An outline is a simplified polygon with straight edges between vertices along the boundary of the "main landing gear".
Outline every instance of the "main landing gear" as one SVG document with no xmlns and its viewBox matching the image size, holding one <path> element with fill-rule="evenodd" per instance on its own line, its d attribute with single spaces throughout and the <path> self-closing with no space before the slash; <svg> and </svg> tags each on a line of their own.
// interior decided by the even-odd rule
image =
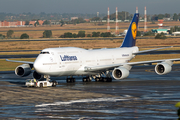
<svg viewBox="0 0 180 120">
<path fill-rule="evenodd" d="M 73 77 L 69 78 L 66 79 L 67 83 L 74 83 L 75 82 L 75 78 L 71 78 Z"/>
<path fill-rule="evenodd" d="M 85 82 L 91 82 L 91 79 L 93 78 L 87 77 L 83 77 L 82 81 Z"/>
<path fill-rule="evenodd" d="M 95 80 L 97 82 L 112 82 L 112 78 L 108 77 L 96 77 Z"/>
<path fill-rule="evenodd" d="M 111 79 L 110 71 L 106 71 L 105 73 L 103 72 L 95 77 L 94 78 L 96 82 L 112 82 L 112 77 Z M 106 77 L 101 77 L 104 76 Z"/>
<path fill-rule="evenodd" d="M 112 82 L 112 78 L 108 77 L 96 77 L 94 78 L 96 82 Z M 85 82 L 91 82 L 92 78 L 90 77 L 83 77 L 82 81 Z M 67 78 L 66 81 L 68 83 L 74 83 L 75 82 L 75 78 Z"/>
<path fill-rule="evenodd" d="M 82 78 L 82 81 L 85 82 L 91 82 L 92 78 L 94 78 L 96 82 L 112 82 L 112 79 L 109 71 L 106 71 L 106 73 L 99 74 L 95 76 L 87 76 Z M 74 79 L 71 75 L 71 77 L 66 79 L 67 83 L 74 83 L 75 81 L 75 77 Z M 101 77 L 104 76 L 106 77 Z"/>
</svg>

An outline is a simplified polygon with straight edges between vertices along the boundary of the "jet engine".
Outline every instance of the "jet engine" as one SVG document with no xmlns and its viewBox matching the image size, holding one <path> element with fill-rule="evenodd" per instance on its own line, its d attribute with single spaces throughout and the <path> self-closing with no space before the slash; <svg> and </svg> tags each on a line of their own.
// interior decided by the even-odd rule
<svg viewBox="0 0 180 120">
<path fill-rule="evenodd" d="M 119 80 L 125 78 L 129 76 L 129 70 L 125 69 L 127 68 L 121 67 L 117 67 L 119 68 L 115 68 L 112 72 L 112 76 L 117 80 Z"/>
<path fill-rule="evenodd" d="M 31 68 L 29 64 L 24 64 L 17 66 L 15 70 L 15 74 L 18 76 L 24 77 L 29 75 L 31 72 Z"/>
<path fill-rule="evenodd" d="M 172 68 L 171 65 L 165 62 L 161 62 L 163 63 L 158 63 L 155 67 L 155 72 L 160 75 L 166 74 L 170 72 L 171 72 Z"/>
<path fill-rule="evenodd" d="M 43 79 L 43 75 L 40 74 L 35 71 L 33 73 L 33 78 L 37 79 L 35 80 L 39 80 Z"/>
</svg>

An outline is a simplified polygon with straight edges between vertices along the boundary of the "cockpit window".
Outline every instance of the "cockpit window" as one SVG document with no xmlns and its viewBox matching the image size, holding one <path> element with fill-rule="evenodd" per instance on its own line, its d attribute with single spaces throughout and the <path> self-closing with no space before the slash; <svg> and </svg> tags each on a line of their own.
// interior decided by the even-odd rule
<svg viewBox="0 0 180 120">
<path fill-rule="evenodd" d="M 49 52 L 45 51 L 44 51 L 39 54 L 51 54 Z"/>
</svg>

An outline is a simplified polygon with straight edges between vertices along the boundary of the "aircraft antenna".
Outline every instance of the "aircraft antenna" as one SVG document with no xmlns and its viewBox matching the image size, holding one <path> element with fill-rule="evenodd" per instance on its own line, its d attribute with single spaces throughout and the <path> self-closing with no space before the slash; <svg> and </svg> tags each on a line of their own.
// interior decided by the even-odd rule
<svg viewBox="0 0 180 120">
<path fill-rule="evenodd" d="M 144 32 L 147 32 L 147 14 L 146 7 L 145 5 L 144 16 Z"/>
<path fill-rule="evenodd" d="M 118 36 L 118 8 L 116 6 L 116 33 Z"/>
<path fill-rule="evenodd" d="M 109 8 L 108 6 L 108 11 L 107 24 L 107 32 L 110 32 L 110 26 L 109 19 L 110 21 L 109 15 L 110 13 Z"/>
</svg>

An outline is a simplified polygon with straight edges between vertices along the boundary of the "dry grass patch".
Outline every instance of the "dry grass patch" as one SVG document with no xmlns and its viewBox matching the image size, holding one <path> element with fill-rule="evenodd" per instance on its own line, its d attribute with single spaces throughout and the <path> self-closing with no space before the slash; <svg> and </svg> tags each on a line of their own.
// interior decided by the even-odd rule
<svg viewBox="0 0 180 120">
<path fill-rule="evenodd" d="M 21 34 L 26 33 L 30 36 L 30 38 L 34 39 L 41 38 L 44 30 L 52 30 L 53 36 L 55 38 L 56 38 L 65 33 L 65 32 L 78 33 L 78 31 L 82 30 L 86 32 L 86 34 L 91 34 L 93 32 L 106 32 L 107 24 L 107 23 L 102 24 L 104 25 L 98 25 L 98 23 L 83 23 L 74 25 L 73 24 L 65 25 L 62 27 L 60 27 L 60 25 L 43 26 L 33 27 L 25 27 L 9 28 L 5 28 L 1 27 L 0 30 L 0 34 L 6 35 L 7 31 L 10 30 L 11 30 L 15 31 L 13 35 L 13 36 L 18 37 L 20 37 Z M 122 32 L 129 27 L 130 22 L 125 22 L 127 23 L 121 22 L 119 24 L 119 32 Z M 147 29 L 148 31 L 152 29 L 157 29 L 158 27 L 158 22 L 155 22 L 155 24 L 152 24 L 152 22 L 147 22 Z M 180 22 L 172 21 L 168 22 L 163 22 L 164 26 L 180 26 Z M 144 30 L 144 22 L 139 22 L 139 30 L 142 31 Z M 115 32 L 115 23 L 110 23 L 110 27 L 112 32 Z M 4 32 L 5 30 L 6 32 Z M 148 28 L 149 27 L 151 28 Z"/>
<path fill-rule="evenodd" d="M 0 47 L 0 51 L 4 51 L 9 50 L 7 51 L 14 50 L 41 50 L 46 48 L 63 47 L 78 47 L 87 49 L 106 48 L 111 48 L 120 47 L 122 43 L 123 39 L 119 40 L 111 38 L 108 39 L 110 40 L 98 40 L 98 38 L 94 38 L 96 40 L 71 40 L 53 41 L 25 41 L 11 42 L 7 42 L 4 40 L 5 42 L 1 42 Z M 179 46 L 180 44 L 180 38 L 175 38 L 171 39 L 169 38 L 164 40 L 158 39 L 137 39 L 137 41 L 136 45 L 142 49 L 139 50 L 152 49 L 151 47 L 158 48 L 164 46 Z M 179 50 L 179 47 L 175 47 L 173 48 L 169 48 L 169 50 Z M 147 48 L 144 48 L 145 47 Z"/>
<path fill-rule="evenodd" d="M 11 71 L 15 70 L 16 67 L 24 63 L 20 63 L 8 62 L 4 59 L 0 59 L 0 64 L 1 68 L 0 66 L 0 71 Z M 35 58 L 21 58 L 17 59 L 13 59 L 13 60 L 24 61 L 29 61 L 34 62 L 35 60 Z"/>
</svg>

